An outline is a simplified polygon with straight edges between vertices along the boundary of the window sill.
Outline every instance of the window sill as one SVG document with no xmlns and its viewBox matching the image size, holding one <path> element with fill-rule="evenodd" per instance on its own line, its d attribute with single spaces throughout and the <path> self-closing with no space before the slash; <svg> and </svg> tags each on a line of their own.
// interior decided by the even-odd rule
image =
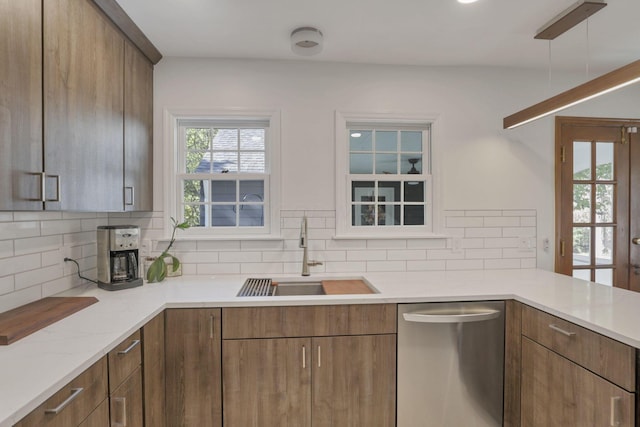
<svg viewBox="0 0 640 427">
<path fill-rule="evenodd" d="M 176 237 L 175 241 L 178 242 L 203 241 L 282 241 L 285 239 L 281 236 L 265 235 L 240 235 L 234 236 L 229 235 L 225 236 L 186 236 Z M 160 242 L 169 242 L 171 238 L 167 237 L 165 238 L 161 238 L 156 241 Z"/>
<path fill-rule="evenodd" d="M 405 239 L 409 240 L 420 239 L 446 239 L 451 238 L 451 236 L 440 234 L 428 233 L 430 234 L 407 234 L 387 235 L 365 234 L 341 234 L 332 236 L 332 240 L 394 240 Z"/>
</svg>

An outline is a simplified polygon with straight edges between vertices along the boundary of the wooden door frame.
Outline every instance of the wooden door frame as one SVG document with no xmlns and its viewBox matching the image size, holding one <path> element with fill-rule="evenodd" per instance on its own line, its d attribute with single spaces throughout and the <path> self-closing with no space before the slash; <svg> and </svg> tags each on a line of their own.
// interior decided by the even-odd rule
<svg viewBox="0 0 640 427">
<path fill-rule="evenodd" d="M 562 201 L 561 197 L 563 156 L 562 149 L 562 128 L 566 125 L 573 125 L 586 127 L 590 126 L 597 127 L 615 126 L 624 127 L 640 127 L 640 119 L 627 119 L 584 117 L 560 116 L 556 116 L 555 121 L 555 143 L 554 147 L 555 179 L 555 238 L 554 271 L 559 272 L 566 260 L 561 253 L 561 233 L 563 226 L 562 215 Z M 618 237 L 616 243 L 616 250 L 623 253 L 624 265 L 627 277 L 629 273 L 629 228 L 625 223 L 624 227 L 618 229 Z M 626 194 L 626 203 L 627 217 L 631 216 L 630 215 L 629 209 L 630 205 L 630 194 Z M 630 179 L 628 170 L 625 179 Z M 625 283 L 628 289 L 628 279 Z M 627 160 L 631 160 L 629 155 Z"/>
</svg>

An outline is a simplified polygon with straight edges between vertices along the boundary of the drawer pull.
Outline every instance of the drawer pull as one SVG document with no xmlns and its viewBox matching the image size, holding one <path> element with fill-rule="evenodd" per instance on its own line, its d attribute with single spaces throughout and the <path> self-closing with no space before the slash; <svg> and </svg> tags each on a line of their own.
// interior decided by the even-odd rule
<svg viewBox="0 0 640 427">
<path fill-rule="evenodd" d="M 621 397 L 617 396 L 619 397 L 611 397 L 611 404 L 610 425 L 611 427 L 615 427 L 620 426 L 621 422 L 620 421 L 620 407 Z"/>
<path fill-rule="evenodd" d="M 306 369 L 306 347 L 304 346 L 302 346 L 302 368 L 305 369 Z"/>
<path fill-rule="evenodd" d="M 111 427 L 126 427 L 127 425 L 126 397 L 113 397 L 114 405 L 114 419 Z M 119 411 L 117 408 L 119 405 Z M 120 421 L 117 420 L 120 419 Z"/>
<path fill-rule="evenodd" d="M 572 337 L 576 335 L 576 333 L 574 332 L 567 331 L 561 328 L 554 324 L 549 324 L 549 328 L 562 334 L 568 337 Z"/>
<path fill-rule="evenodd" d="M 51 409 L 47 409 L 45 410 L 45 414 L 54 414 L 54 415 L 59 413 L 74 400 L 83 392 L 84 388 L 80 387 L 81 388 L 77 388 L 71 389 L 71 395 L 59 405 L 55 408 Z"/>
<path fill-rule="evenodd" d="M 131 345 L 124 350 L 120 351 L 117 352 L 118 355 L 125 355 L 132 351 L 135 347 L 139 345 L 141 341 L 139 340 L 135 340 L 133 341 L 132 341 Z"/>
</svg>

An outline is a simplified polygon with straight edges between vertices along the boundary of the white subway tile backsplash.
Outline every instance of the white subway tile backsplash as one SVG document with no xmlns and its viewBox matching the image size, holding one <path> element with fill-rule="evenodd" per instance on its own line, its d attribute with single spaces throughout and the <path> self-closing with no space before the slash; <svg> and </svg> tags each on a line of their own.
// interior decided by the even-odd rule
<svg viewBox="0 0 640 427">
<path fill-rule="evenodd" d="M 442 249 L 446 248 L 447 244 L 447 238 L 430 238 L 428 239 L 407 239 L 407 249 Z"/>
<path fill-rule="evenodd" d="M 3 258 L 7 258 L 13 256 L 14 256 L 14 241 L 12 240 L 3 240 L 5 241 L 0 240 L 0 259 Z"/>
<path fill-rule="evenodd" d="M 536 210 L 503 210 L 503 216 L 519 216 L 524 217 L 528 216 L 531 217 L 535 217 L 536 215 Z"/>
<path fill-rule="evenodd" d="M 9 293 L 0 297 L 0 313 L 10 310 L 19 306 L 24 305 L 42 298 L 42 285 L 37 285 L 32 287 Z"/>
<path fill-rule="evenodd" d="M 284 246 L 284 241 L 280 240 L 262 240 L 264 241 L 256 240 L 250 240 L 246 241 L 241 241 L 241 249 L 251 251 L 255 250 L 272 251 L 279 251 L 283 250 Z"/>
<path fill-rule="evenodd" d="M 378 240 L 366 240 L 367 249 L 405 249 L 407 246 L 407 240 L 401 239 L 382 239 Z"/>
<path fill-rule="evenodd" d="M 470 210 L 465 212 L 465 216 L 478 216 L 487 217 L 502 216 L 502 211 L 500 210 Z"/>
<path fill-rule="evenodd" d="M 406 271 L 406 261 L 368 261 L 366 269 L 367 272 L 399 272 Z"/>
<path fill-rule="evenodd" d="M 484 261 L 484 269 L 517 269 L 521 268 L 521 263 L 519 259 L 488 259 Z"/>
<path fill-rule="evenodd" d="M 41 264 L 41 257 L 39 253 L 35 254 L 32 254 L 12 257 L 0 260 L 0 271 L 6 275 L 15 274 L 34 269 L 40 268 Z"/>
<path fill-rule="evenodd" d="M 14 283 L 14 276 L 12 275 L 10 276 L 0 277 L 0 295 L 2 295 L 10 293 L 14 291 L 15 290 Z"/>
<path fill-rule="evenodd" d="M 449 249 L 440 249 L 436 250 L 431 250 L 427 251 L 427 260 L 439 260 L 460 259 L 464 259 L 464 251 L 453 251 Z"/>
<path fill-rule="evenodd" d="M 483 227 L 483 217 L 447 217 L 445 221 L 446 228 L 474 227 Z"/>
<path fill-rule="evenodd" d="M 257 263 L 262 261 L 262 253 L 257 251 L 253 252 L 246 251 L 234 252 L 228 252 L 221 252 L 219 255 L 219 260 L 221 263 L 228 262 L 251 263 Z"/>
<path fill-rule="evenodd" d="M 327 262 L 325 265 L 325 271 L 328 273 L 360 273 L 367 270 L 367 263 L 363 261 L 348 261 L 346 262 Z"/>
<path fill-rule="evenodd" d="M 503 237 L 536 237 L 536 227 L 516 227 L 514 228 L 506 227 L 502 229 L 503 231 Z"/>
<path fill-rule="evenodd" d="M 497 259 L 502 258 L 502 249 L 467 249 L 463 252 L 465 252 L 465 259 Z"/>
<path fill-rule="evenodd" d="M 328 241 L 326 247 L 327 250 L 339 249 L 340 250 L 357 250 L 366 248 L 366 240 L 361 240 L 339 239 L 333 239 Z"/>
<path fill-rule="evenodd" d="M 521 259 L 520 268 L 526 269 L 530 269 L 538 267 L 537 266 L 537 259 L 534 257 L 529 258 Z"/>
<path fill-rule="evenodd" d="M 63 218 L 62 212 L 56 211 L 30 211 L 28 212 L 14 212 L 13 221 L 34 221 L 55 220 L 59 220 Z"/>
<path fill-rule="evenodd" d="M 67 276 L 42 284 L 42 296 L 45 297 L 51 296 L 56 294 L 70 289 L 80 284 L 80 280 L 73 276 Z"/>
<path fill-rule="evenodd" d="M 51 235 L 53 236 L 35 237 L 31 238 L 17 239 L 14 241 L 15 249 L 15 255 L 21 255 L 56 250 L 63 245 L 63 237 L 60 235 Z"/>
<path fill-rule="evenodd" d="M 521 225 L 520 221 L 520 217 L 484 217 L 484 227 L 518 227 Z"/>
<path fill-rule="evenodd" d="M 229 274 L 240 274 L 240 263 L 218 263 L 216 264 L 197 264 L 197 275 L 206 275 Z"/>
<path fill-rule="evenodd" d="M 15 275 L 15 289 L 18 290 L 30 287 L 39 284 L 45 283 L 49 281 L 60 279 L 63 275 L 63 270 L 60 266 L 56 265 L 20 273 Z"/>
<path fill-rule="evenodd" d="M 387 252 L 384 250 L 353 250 L 347 252 L 347 261 L 381 261 L 387 259 Z"/>
<path fill-rule="evenodd" d="M 284 271 L 282 263 L 259 263 L 243 262 L 240 266 L 240 274 L 282 274 Z"/>
<path fill-rule="evenodd" d="M 241 249 L 241 241 L 209 240 L 196 241 L 196 250 L 199 251 L 237 251 Z"/>
<path fill-rule="evenodd" d="M 481 270 L 484 268 L 484 264 L 483 260 L 446 260 L 446 270 Z"/>
<path fill-rule="evenodd" d="M 14 216 L 13 212 L 0 212 L 0 222 L 12 222 L 14 217 Z"/>
<path fill-rule="evenodd" d="M 445 270 L 446 266 L 446 261 L 442 260 L 431 260 L 427 261 L 406 261 L 407 271 L 432 271 Z"/>
<path fill-rule="evenodd" d="M 485 248 L 513 248 L 518 247 L 519 241 L 518 237 L 507 237 L 503 238 L 487 238 L 483 239 Z"/>
<path fill-rule="evenodd" d="M 484 228 L 479 227 L 475 228 L 465 228 L 464 237 L 469 238 L 483 238 L 498 237 L 502 237 L 503 229 L 498 227 Z"/>
<path fill-rule="evenodd" d="M 72 219 L 68 220 L 48 221 L 40 221 L 41 229 L 41 235 L 45 236 L 48 235 L 53 235 L 71 233 L 75 233 L 83 231 L 80 220 Z"/>
<path fill-rule="evenodd" d="M 391 261 L 398 260 L 426 260 L 426 250 L 389 250 L 387 253 L 387 259 Z"/>
<path fill-rule="evenodd" d="M 527 227 L 536 227 L 536 217 L 520 217 L 520 226 Z"/>
<path fill-rule="evenodd" d="M 12 222 L 0 223 L 0 240 L 6 240 L 39 236 L 40 234 L 40 222 L 36 221 L 22 221 L 20 222 Z"/>
</svg>

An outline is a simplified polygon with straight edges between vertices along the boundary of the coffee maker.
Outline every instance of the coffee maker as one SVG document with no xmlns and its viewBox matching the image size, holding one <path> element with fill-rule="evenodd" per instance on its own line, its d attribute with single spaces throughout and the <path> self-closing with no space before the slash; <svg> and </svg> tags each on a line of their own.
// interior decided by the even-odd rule
<svg viewBox="0 0 640 427">
<path fill-rule="evenodd" d="M 97 264 L 98 286 L 103 289 L 112 290 L 127 289 L 143 285 L 143 280 L 139 276 L 139 261 L 138 251 L 140 243 L 140 232 L 139 227 L 131 225 L 117 225 L 115 226 L 99 226 L 97 230 Z"/>
</svg>

